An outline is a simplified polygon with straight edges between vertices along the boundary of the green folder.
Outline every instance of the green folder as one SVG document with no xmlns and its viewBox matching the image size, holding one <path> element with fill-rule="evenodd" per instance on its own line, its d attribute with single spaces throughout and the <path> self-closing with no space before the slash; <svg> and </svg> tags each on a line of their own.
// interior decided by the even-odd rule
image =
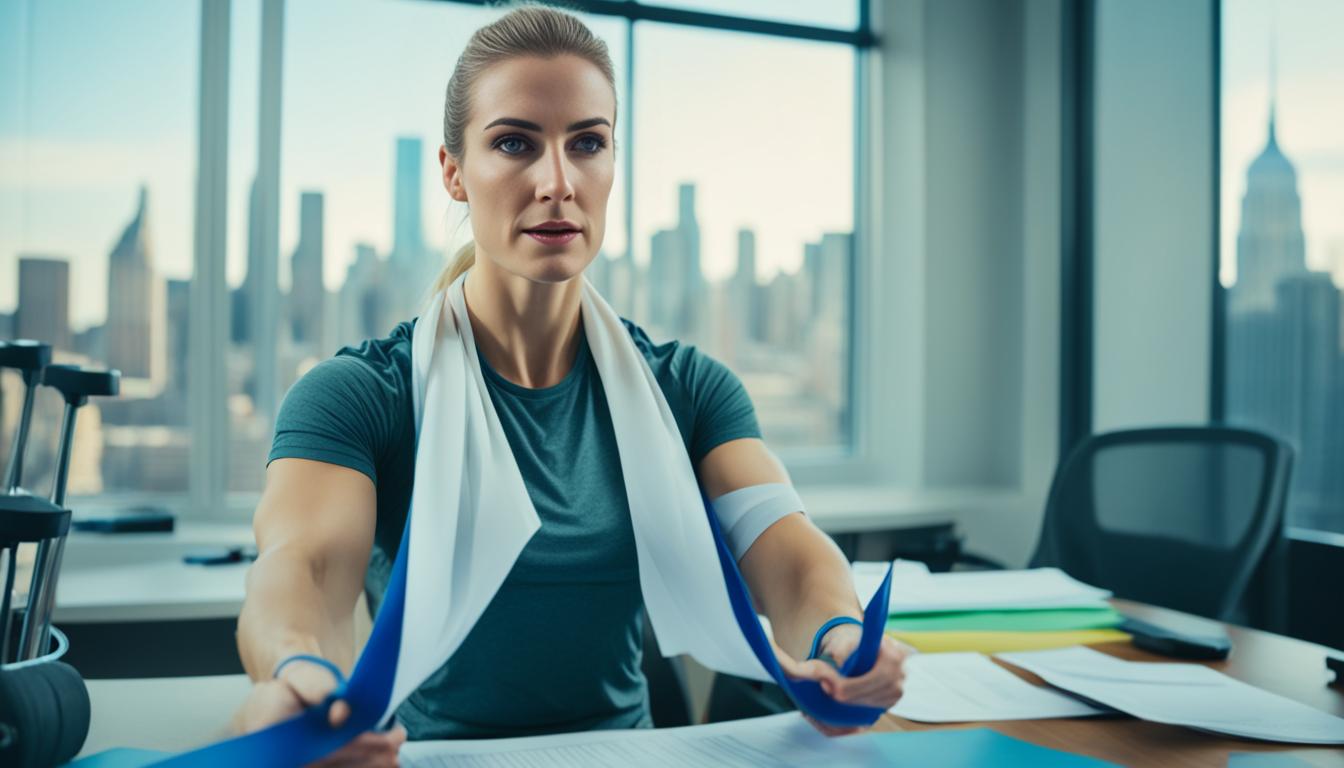
<svg viewBox="0 0 1344 768">
<path fill-rule="evenodd" d="M 1032 610 L 941 612 L 937 613 L 905 614 L 889 617 L 886 626 L 887 631 L 1061 631 L 1110 628 L 1117 626 L 1122 620 L 1122 616 L 1110 607 Z"/>
</svg>

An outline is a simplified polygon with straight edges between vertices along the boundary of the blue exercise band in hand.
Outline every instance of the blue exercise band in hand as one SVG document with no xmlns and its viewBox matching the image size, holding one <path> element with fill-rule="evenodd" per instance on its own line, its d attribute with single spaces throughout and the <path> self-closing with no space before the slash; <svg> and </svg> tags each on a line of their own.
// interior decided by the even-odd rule
<svg viewBox="0 0 1344 768">
<path fill-rule="evenodd" d="M 294 661 L 306 661 L 319 665 L 331 672 L 337 682 L 338 688 L 343 687 L 346 681 L 345 675 L 336 664 L 320 656 L 303 653 L 298 653 L 286 657 L 279 662 L 273 671 L 272 678 L 277 679 L 284 668 Z"/>
<path fill-rule="evenodd" d="M 759 662 L 802 712 L 823 723 L 841 727 L 866 727 L 877 721 L 884 712 L 883 708 L 839 702 L 829 696 L 816 680 L 800 680 L 787 677 L 781 667 L 759 621 L 736 562 L 728 547 L 710 503 L 701 493 L 716 543 L 729 599 L 740 629 Z M 856 677 L 867 673 L 876 662 L 888 614 L 892 569 L 890 564 L 885 578 L 865 609 L 862 634 L 859 645 L 838 670 L 845 677 Z"/>
<path fill-rule="evenodd" d="M 809 660 L 817 658 L 821 642 L 825 634 L 832 628 L 845 624 L 851 624 L 863 626 L 863 622 L 855 618 L 847 616 L 838 616 L 829 620 L 820 627 L 815 634 L 807 657 Z"/>
</svg>

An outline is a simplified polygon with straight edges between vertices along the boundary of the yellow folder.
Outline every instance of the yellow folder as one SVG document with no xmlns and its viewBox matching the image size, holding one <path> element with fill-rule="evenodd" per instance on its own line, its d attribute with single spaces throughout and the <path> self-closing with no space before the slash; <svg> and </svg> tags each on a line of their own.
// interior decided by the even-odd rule
<svg viewBox="0 0 1344 768">
<path fill-rule="evenodd" d="M 1115 629 L 1088 629 L 1061 631 L 888 631 L 887 634 L 923 652 L 977 652 L 989 654 L 1002 652 L 1046 649 L 1111 642 L 1124 642 L 1130 640 L 1130 635 Z"/>
</svg>

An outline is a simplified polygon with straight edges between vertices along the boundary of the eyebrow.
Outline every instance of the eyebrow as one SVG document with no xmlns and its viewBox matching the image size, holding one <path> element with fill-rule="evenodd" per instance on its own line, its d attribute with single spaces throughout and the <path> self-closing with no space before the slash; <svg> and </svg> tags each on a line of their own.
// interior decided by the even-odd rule
<svg viewBox="0 0 1344 768">
<path fill-rule="evenodd" d="M 504 125 L 516 127 L 540 133 L 543 128 L 538 124 L 533 122 L 515 118 L 504 117 L 496 119 L 484 127 L 483 131 L 499 125 Z M 604 117 L 595 117 L 572 123 L 567 127 L 566 132 L 572 132 L 599 125 L 606 125 L 610 128 L 610 122 Z"/>
</svg>

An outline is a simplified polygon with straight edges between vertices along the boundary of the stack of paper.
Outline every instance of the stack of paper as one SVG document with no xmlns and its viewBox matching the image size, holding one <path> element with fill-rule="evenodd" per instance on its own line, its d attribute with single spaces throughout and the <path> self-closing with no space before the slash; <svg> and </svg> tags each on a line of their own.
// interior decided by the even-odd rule
<svg viewBox="0 0 1344 768">
<path fill-rule="evenodd" d="M 900 717 L 921 722 L 936 723 L 1039 719 L 1096 715 L 1103 711 L 1046 687 L 1032 685 L 979 653 L 916 654 L 907 660 L 903 697 L 890 711 Z"/>
<path fill-rule="evenodd" d="M 1115 629 L 1123 618 L 1106 603 L 1112 593 L 1075 580 L 1056 568 L 1045 568 L 1016 571 L 974 571 L 931 574 L 922 563 L 897 560 L 894 565 L 887 633 L 924 652 L 976 651 L 985 653 L 1050 648 L 1128 640 L 1130 636 Z M 872 594 L 885 574 L 887 563 L 856 562 L 853 567 L 856 590 L 861 598 Z"/>
<path fill-rule="evenodd" d="M 1052 685 L 1142 719 L 1265 741 L 1312 744 L 1344 744 L 1344 720 L 1231 678 L 1203 665 L 1191 664 L 1130 662 L 1081 647 L 1058 650 L 1000 654 L 999 658 L 1034 673 Z"/>
</svg>

